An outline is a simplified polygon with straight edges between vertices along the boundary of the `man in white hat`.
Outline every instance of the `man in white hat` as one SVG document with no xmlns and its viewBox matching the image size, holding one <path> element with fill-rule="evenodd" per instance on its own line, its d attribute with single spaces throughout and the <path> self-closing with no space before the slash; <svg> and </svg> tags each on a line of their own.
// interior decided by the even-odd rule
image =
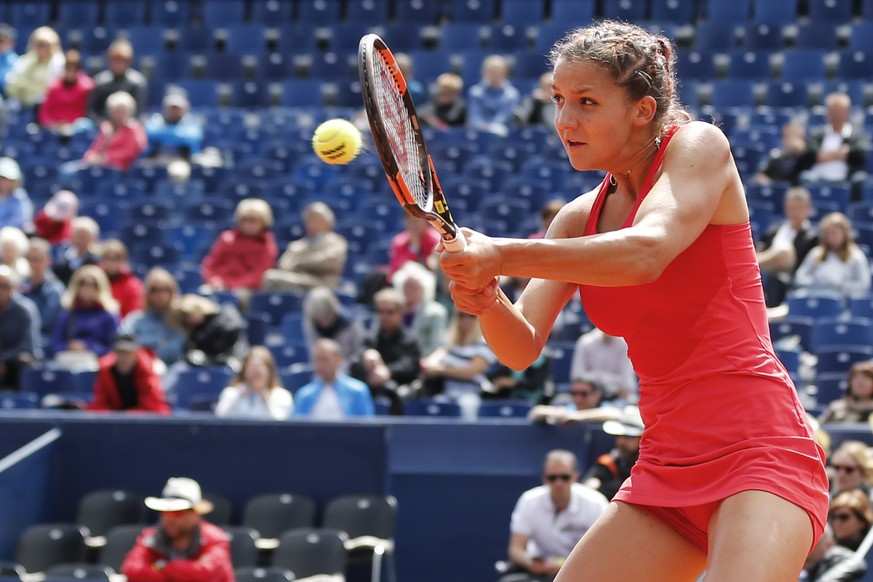
<svg viewBox="0 0 873 582">
<path fill-rule="evenodd" d="M 212 511 L 212 504 L 202 498 L 200 485 L 193 478 L 173 477 L 168 480 L 160 497 L 147 497 L 144 503 L 147 507 L 160 513 L 160 522 L 158 526 L 145 529 L 122 564 L 122 572 L 129 582 L 235 582 L 230 552 L 228 538 L 222 529 L 204 520 L 201 516 Z"/>
<path fill-rule="evenodd" d="M 609 452 L 598 457 L 585 475 L 583 482 L 599 491 L 608 498 L 611 499 L 630 475 L 633 466 L 639 456 L 640 442 L 644 427 L 638 408 L 634 406 L 626 406 L 616 419 L 606 420 L 603 424 L 603 432 L 616 437 L 613 449 Z"/>
</svg>

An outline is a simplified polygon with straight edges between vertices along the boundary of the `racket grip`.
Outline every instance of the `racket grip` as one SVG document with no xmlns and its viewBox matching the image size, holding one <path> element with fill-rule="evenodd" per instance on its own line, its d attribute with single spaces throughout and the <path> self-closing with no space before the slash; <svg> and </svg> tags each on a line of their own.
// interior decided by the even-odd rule
<svg viewBox="0 0 873 582">
<path fill-rule="evenodd" d="M 463 234 L 458 229 L 456 236 L 452 239 L 449 240 L 443 239 L 443 244 L 445 248 L 448 252 L 458 252 L 463 251 L 466 247 L 466 240 Z"/>
</svg>

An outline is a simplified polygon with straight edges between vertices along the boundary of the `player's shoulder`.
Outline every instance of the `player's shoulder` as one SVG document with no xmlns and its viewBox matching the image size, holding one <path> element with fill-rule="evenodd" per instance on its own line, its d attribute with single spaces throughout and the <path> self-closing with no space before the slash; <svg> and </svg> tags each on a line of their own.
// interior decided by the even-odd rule
<svg viewBox="0 0 873 582">
<path fill-rule="evenodd" d="M 669 145 L 678 147 L 689 152 L 694 152 L 701 156 L 711 155 L 714 148 L 721 149 L 729 149 L 729 143 L 725 134 L 720 128 L 713 124 L 700 121 L 690 121 L 677 129 Z"/>
<path fill-rule="evenodd" d="M 595 188 L 582 194 L 566 203 L 559 211 L 555 218 L 552 226 L 546 236 L 548 238 L 567 238 L 583 236 L 589 216 L 600 188 L 600 184 Z"/>
</svg>

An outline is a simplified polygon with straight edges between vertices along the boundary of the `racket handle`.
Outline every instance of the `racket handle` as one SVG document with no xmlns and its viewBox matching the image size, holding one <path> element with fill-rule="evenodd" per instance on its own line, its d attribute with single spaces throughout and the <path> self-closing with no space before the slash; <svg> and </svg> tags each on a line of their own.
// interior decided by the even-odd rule
<svg viewBox="0 0 873 582">
<path fill-rule="evenodd" d="M 466 247 L 466 240 L 463 234 L 458 229 L 456 236 L 452 239 L 449 240 L 443 239 L 443 244 L 445 248 L 448 252 L 458 252 L 463 251 Z"/>
</svg>

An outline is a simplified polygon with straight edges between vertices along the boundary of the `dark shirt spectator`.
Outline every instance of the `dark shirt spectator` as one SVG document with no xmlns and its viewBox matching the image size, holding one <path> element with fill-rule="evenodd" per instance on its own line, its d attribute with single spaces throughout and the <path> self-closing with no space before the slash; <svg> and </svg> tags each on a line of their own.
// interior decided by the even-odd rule
<svg viewBox="0 0 873 582">
<path fill-rule="evenodd" d="M 803 124 L 795 122 L 789 122 L 782 127 L 781 147 L 772 149 L 754 178 L 758 183 L 787 182 L 794 185 L 798 183 L 801 173 L 809 169 L 815 161 L 815 152 L 808 147 L 806 129 Z"/>
<path fill-rule="evenodd" d="M 236 307 L 230 304 L 218 304 L 204 297 L 192 294 L 187 294 L 182 296 L 176 307 L 177 317 L 188 334 L 185 346 L 185 359 L 190 365 L 205 366 L 238 363 L 249 348 L 244 334 L 245 321 Z"/>
<path fill-rule="evenodd" d="M 811 551 L 804 564 L 804 570 L 800 578 L 801 582 L 852 582 L 861 580 L 866 572 L 867 564 L 862 558 L 846 548 L 836 545 L 832 527 L 828 525 L 815 547 Z"/>
<path fill-rule="evenodd" d="M 134 53 L 132 44 L 125 39 L 118 39 L 111 44 L 107 52 L 108 69 L 97 74 L 94 79 L 95 86 L 89 97 L 88 107 L 89 115 L 95 122 L 105 118 L 107 111 L 107 100 L 110 95 L 119 91 L 125 92 L 131 95 L 136 103 L 135 111 L 146 111 L 146 102 L 147 80 L 140 72 L 132 68 Z"/>
<path fill-rule="evenodd" d="M 531 93 L 523 97 L 516 111 L 516 118 L 521 125 L 535 125 L 553 127 L 555 110 L 555 105 L 552 99 L 551 89 L 552 85 L 552 72 L 544 72 L 540 77 L 538 85 L 533 89 Z"/>
<path fill-rule="evenodd" d="M 86 407 L 90 411 L 124 411 L 151 412 L 161 414 L 170 414 L 170 408 L 165 399 L 160 377 L 155 372 L 152 357 L 147 350 L 140 347 L 132 335 L 118 335 L 113 344 L 113 351 L 100 358 L 92 402 Z"/>
<path fill-rule="evenodd" d="M 467 120 L 467 106 L 463 91 L 464 86 L 462 77 L 454 73 L 443 73 L 437 77 L 434 89 L 430 97 L 418 111 L 421 118 L 427 125 L 440 129 L 447 129 L 451 127 L 461 127 L 465 125 Z"/>
<path fill-rule="evenodd" d="M 854 551 L 858 549 L 869 531 L 873 522 L 873 507 L 867 493 L 859 488 L 838 493 L 830 503 L 829 522 L 833 528 L 835 541 L 839 545 Z"/>
<path fill-rule="evenodd" d="M 30 300 L 18 293 L 20 280 L 15 272 L 7 265 L 0 265 L 0 388 L 8 390 L 18 390 L 21 369 L 43 356 L 39 339 L 40 319 L 36 308 Z"/>
<path fill-rule="evenodd" d="M 860 126 L 851 123 L 852 105 L 851 98 L 845 93 L 832 93 L 825 98 L 827 123 L 811 131 L 809 138 L 809 149 L 815 153 L 815 162 L 811 168 L 801 174 L 801 180 L 812 182 L 851 182 L 853 186 L 853 199 L 861 200 L 860 185 L 864 183 L 867 175 L 865 169 L 868 145 L 867 138 Z"/>
<path fill-rule="evenodd" d="M 51 335 L 61 308 L 61 298 L 65 290 L 64 285 L 57 278 L 51 269 L 51 245 L 43 239 L 33 238 L 30 242 L 27 258 L 30 268 L 30 275 L 22 284 L 22 293 L 33 302 L 39 312 L 41 324 L 40 329 L 40 345 L 44 350 L 48 349 Z"/>
<path fill-rule="evenodd" d="M 56 276 L 65 286 L 69 283 L 74 272 L 84 265 L 96 265 L 99 258 L 94 250 L 99 240 L 100 232 L 99 226 L 93 218 L 85 216 L 81 216 L 72 220 L 72 226 L 69 244 L 64 247 L 57 261 L 55 261 L 52 268 Z"/>
<path fill-rule="evenodd" d="M 598 490 L 609 499 L 613 497 L 630 474 L 631 470 L 639 455 L 640 438 L 643 431 L 643 425 L 636 407 L 628 407 L 617 420 L 608 420 L 603 423 L 603 431 L 615 437 L 615 446 L 611 451 L 598 457 L 584 476 L 583 483 Z"/>
</svg>

